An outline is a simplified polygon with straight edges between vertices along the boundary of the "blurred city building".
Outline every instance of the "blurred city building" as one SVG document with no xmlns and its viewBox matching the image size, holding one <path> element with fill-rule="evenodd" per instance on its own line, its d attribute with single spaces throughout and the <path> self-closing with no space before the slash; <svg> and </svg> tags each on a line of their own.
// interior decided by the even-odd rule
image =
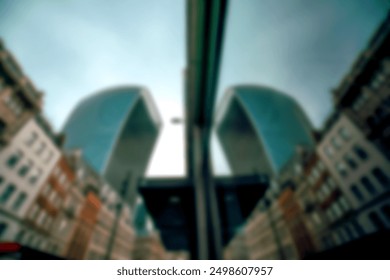
<svg viewBox="0 0 390 280">
<path fill-rule="evenodd" d="M 348 73 L 345 76 L 338 87 L 333 92 L 333 98 L 336 108 L 346 113 L 351 120 L 359 127 L 367 138 L 371 141 L 390 159 L 390 81 L 389 77 L 390 73 L 390 13 L 377 30 L 366 47 L 358 57 Z"/>
<path fill-rule="evenodd" d="M 81 149 L 85 160 L 114 187 L 120 192 L 124 180 L 129 176 L 129 185 L 125 191 L 125 197 L 131 204 L 135 203 L 137 180 L 144 175 L 161 127 L 161 119 L 152 99 L 146 89 L 139 87 L 132 87 L 120 87 L 104 90 L 82 100 L 76 107 L 67 120 L 63 130 L 66 135 L 65 144 L 65 149 Z"/>
<path fill-rule="evenodd" d="M 11 53 L 6 49 L 1 39 L 0 40 L 0 93 L 1 97 L 0 102 L 0 151 L 5 145 L 9 144 L 13 137 L 24 124 L 37 113 L 41 112 L 42 106 L 42 93 L 36 89 L 27 77 L 26 77 L 18 63 Z"/>
<path fill-rule="evenodd" d="M 0 257 L 2 259 L 1 245 L 5 242 L 16 242 L 26 253 L 23 258 L 102 259 L 178 259 L 219 257 L 217 242 L 223 245 L 223 259 L 390 259 L 386 246 L 390 233 L 390 48 L 389 43 L 390 13 L 339 85 L 332 93 L 335 108 L 319 131 L 314 131 L 304 112 L 294 99 L 276 90 L 260 86 L 234 86 L 227 91 L 216 114 L 215 128 L 233 174 L 228 177 L 213 177 L 208 157 L 214 98 L 220 52 L 222 48 L 223 14 L 213 11 L 227 9 L 225 0 L 199 5 L 202 1 L 189 1 L 188 18 L 190 22 L 188 29 L 197 36 L 189 36 L 189 65 L 186 71 L 186 104 L 187 178 L 142 178 L 161 127 L 161 120 L 148 92 L 142 87 L 120 87 L 102 91 L 83 100 L 71 114 L 61 135 L 56 134 L 41 112 L 43 94 L 35 89 L 9 51 L 0 41 Z M 206 32 L 208 20 L 214 32 Z"/>
<path fill-rule="evenodd" d="M 130 240 L 142 240 L 143 248 L 154 248 L 158 246 L 163 248 L 159 240 L 155 238 L 158 234 L 151 229 L 147 229 L 150 219 L 143 204 L 138 205 L 137 192 L 138 180 L 143 177 L 161 127 L 161 120 L 156 107 L 147 90 L 142 87 L 119 87 L 102 91 L 81 101 L 72 113 L 64 127 L 65 139 L 65 149 L 80 149 L 86 161 L 115 188 L 118 198 L 114 206 L 113 222 L 110 226 L 114 235 L 120 234 L 116 231 L 122 231 L 123 224 L 120 220 L 121 214 L 125 208 L 131 207 L 135 229 L 130 235 L 122 234 L 129 244 L 122 246 L 118 245 L 112 238 L 107 239 L 109 251 L 120 248 L 132 247 Z M 150 255 L 145 251 L 142 256 L 152 259 L 155 254 L 155 250 L 149 250 Z M 135 256 L 139 255 L 139 248 L 137 244 L 134 248 Z"/>
<path fill-rule="evenodd" d="M 183 178 L 147 178 L 140 182 L 139 190 L 145 201 L 145 205 L 153 218 L 157 228 L 160 232 L 164 246 L 170 251 L 186 251 L 193 259 L 196 254 L 197 249 L 196 228 L 196 209 L 197 205 L 194 196 L 194 187 L 190 180 Z M 221 237 L 222 244 L 226 245 L 241 228 L 261 197 L 269 185 L 269 179 L 267 176 L 255 175 L 246 175 L 248 176 L 226 177 L 218 177 L 214 179 L 215 183 L 216 197 L 220 223 Z"/>
<path fill-rule="evenodd" d="M 293 154 L 297 145 L 315 146 L 312 132 L 312 128 L 305 114 L 299 105 L 293 98 L 270 88 L 259 86 L 233 86 L 226 92 L 217 113 L 216 130 L 229 164 L 234 175 L 265 174 L 271 176 L 279 171 Z"/>
<path fill-rule="evenodd" d="M 45 120 L 40 115 L 36 115 L 28 120 L 18 131 L 9 143 L 2 150 L 0 154 L 0 207 L 1 215 L 0 220 L 6 220 L 0 223 L 4 224 L 2 238 L 11 240 L 17 237 L 21 238 L 24 232 L 24 221 L 29 213 L 30 208 L 39 194 L 41 186 L 46 182 L 51 172 L 60 156 L 60 149 L 55 142 L 55 136 L 50 130 Z M 32 242 L 40 243 L 40 238 L 36 237 Z"/>
<path fill-rule="evenodd" d="M 389 14 L 341 83 L 332 93 L 336 107 L 321 130 L 314 134 L 316 141 L 315 146 L 296 142 L 291 146 L 289 152 L 282 153 L 286 160 L 274 177 L 276 185 L 268 190 L 246 223 L 243 230 L 229 244 L 225 249 L 225 258 L 230 259 L 240 258 L 247 259 L 355 259 L 389 258 L 389 254 L 381 248 L 390 235 L 390 200 L 389 123 L 390 74 L 389 69 L 389 41 L 390 17 Z M 232 132 L 230 147 L 220 136 L 229 135 L 219 122 L 219 135 L 226 151 L 231 153 L 229 161 L 233 170 L 240 170 L 241 166 L 234 167 L 234 152 L 233 143 L 239 143 L 239 138 Z M 237 132 L 241 129 L 247 131 L 247 123 L 235 122 L 232 113 L 223 120 L 236 126 Z M 242 147 L 251 155 L 250 141 L 244 138 Z M 239 114 L 240 101 L 230 106 L 232 111 L 237 111 L 236 115 L 242 115 L 243 109 Z M 275 122 L 270 120 L 264 125 L 274 127 Z M 258 111 L 264 110 L 263 106 L 256 106 Z M 257 155 L 266 153 L 259 148 Z M 222 111 L 228 111 L 226 102 Z M 244 172 L 250 172 L 250 165 Z M 252 142 L 256 135 L 252 132 Z M 265 165 L 265 171 L 270 166 Z"/>
<path fill-rule="evenodd" d="M 369 141 L 361 130 L 344 114 L 340 113 L 332 116 L 327 124 L 323 139 L 318 146 L 318 153 L 334 178 L 344 196 L 348 198 L 354 211 L 354 223 L 357 230 L 355 234 L 367 234 L 390 227 L 390 219 L 389 215 L 390 199 L 389 195 L 390 187 L 390 163 L 374 143 Z M 354 236 L 346 229 L 346 234 L 340 233 L 336 238 L 336 244 L 348 241 Z M 335 211 L 327 214 L 332 221 L 340 215 L 339 209 L 335 207 Z M 348 225 L 343 221 L 344 227 Z"/>
<path fill-rule="evenodd" d="M 43 94 L 35 89 L 13 57 L 5 48 L 1 41 L 0 48 L 0 206 L 0 242 L 17 242 L 23 249 L 24 257 L 31 258 L 103 259 L 132 259 L 135 249 L 134 245 L 135 233 L 133 226 L 133 212 L 128 201 L 118 191 L 118 187 L 110 184 L 97 167 L 102 167 L 109 154 L 103 149 L 93 150 L 102 152 L 94 159 L 83 155 L 84 149 L 63 149 L 64 135 L 55 133 L 46 119 L 41 114 Z M 133 167 L 134 176 L 144 170 L 159 128 L 159 117 L 154 110 L 150 115 L 144 116 L 146 108 L 154 108 L 148 97 L 140 98 L 133 90 L 131 97 L 133 110 L 131 114 L 137 121 L 127 122 L 131 130 L 136 129 L 144 148 L 138 151 L 149 155 L 139 159 L 139 166 Z M 116 104 L 110 105 L 100 121 L 109 122 L 108 129 L 125 126 L 125 123 L 115 123 L 115 113 L 130 114 L 126 111 L 116 112 L 118 99 Z M 121 140 L 134 144 L 128 138 L 129 131 L 122 127 Z M 114 133 L 112 138 L 105 134 L 108 144 L 113 144 L 119 136 Z M 148 94 L 140 89 L 143 97 Z M 124 105 L 120 99 L 119 104 Z"/>
</svg>

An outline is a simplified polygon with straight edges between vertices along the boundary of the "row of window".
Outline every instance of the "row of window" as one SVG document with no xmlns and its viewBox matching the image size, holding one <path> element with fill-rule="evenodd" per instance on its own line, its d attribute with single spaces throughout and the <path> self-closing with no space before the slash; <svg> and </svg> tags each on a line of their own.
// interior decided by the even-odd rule
<svg viewBox="0 0 390 280">
<path fill-rule="evenodd" d="M 24 192 L 18 192 L 17 194 L 17 189 L 15 185 L 11 183 L 9 183 L 4 189 L 3 191 L 0 191 L 0 205 L 5 205 L 10 201 L 11 201 L 14 196 L 17 195 L 17 196 L 12 205 L 11 208 L 13 211 L 17 211 L 22 207 L 25 202 L 27 198 L 27 194 Z M 3 178 L 0 174 L 0 186 L 1 188 L 3 184 Z"/>
<path fill-rule="evenodd" d="M 15 94 L 10 94 L 12 95 L 7 95 L 4 97 L 4 101 L 7 107 L 18 117 L 22 114 L 25 108 L 25 106 L 22 100 Z"/>
<path fill-rule="evenodd" d="M 64 171 L 58 166 L 56 166 L 53 172 L 53 174 L 57 179 L 61 186 L 62 185 L 66 190 L 69 186 L 69 183 L 67 179 L 67 177 Z"/>
<path fill-rule="evenodd" d="M 321 160 L 318 160 L 315 166 L 312 168 L 308 177 L 308 183 L 311 185 L 318 180 L 320 176 L 325 169 L 325 165 L 323 164 Z"/>
<path fill-rule="evenodd" d="M 318 190 L 316 194 L 319 201 L 322 202 L 325 198 L 329 196 L 331 192 L 337 188 L 337 186 L 333 179 L 331 177 L 327 177 L 325 181 L 323 183 Z"/>
<path fill-rule="evenodd" d="M 382 187 L 385 191 L 386 190 L 390 188 L 390 180 L 387 176 L 380 168 L 376 167 L 372 169 L 371 173 L 373 176 Z M 375 184 L 373 184 L 373 183 L 368 176 L 363 176 L 360 180 L 361 185 L 363 186 L 367 193 L 368 193 L 372 196 L 374 196 L 380 192 L 377 188 Z M 351 191 L 355 197 L 359 202 L 364 202 L 366 199 L 358 184 L 355 184 L 350 187 Z"/>
<path fill-rule="evenodd" d="M 334 222 L 334 221 L 339 219 L 345 215 L 351 209 L 349 204 L 345 198 L 344 196 L 341 196 L 336 200 L 325 210 L 325 214 L 327 218 L 328 218 L 330 222 Z"/>
<path fill-rule="evenodd" d="M 372 128 L 380 126 L 383 122 L 385 122 L 390 112 L 390 97 L 386 97 L 381 103 L 375 110 L 372 115 L 367 118 L 366 122 L 369 127 Z"/>
<path fill-rule="evenodd" d="M 52 185 L 48 183 L 49 184 L 46 184 L 42 191 L 42 195 L 43 195 L 54 205 L 58 207 L 59 207 L 62 201 L 62 199 L 58 193 L 58 192 L 53 189 Z"/>
<path fill-rule="evenodd" d="M 376 72 L 372 77 L 370 83 L 362 89 L 361 93 L 352 104 L 352 108 L 355 112 L 359 112 L 367 102 L 370 97 L 371 94 L 370 89 L 375 90 L 373 91 L 377 90 L 384 85 L 387 81 L 389 77 L 390 72 L 389 71 L 389 59 L 386 59 Z"/>
<path fill-rule="evenodd" d="M 369 213 L 368 217 L 376 231 L 385 229 L 386 227 L 386 222 L 382 219 L 380 214 L 375 211 L 373 211 Z M 380 211 L 386 219 L 388 224 L 390 224 L 390 204 L 387 204 L 381 207 Z"/>
<path fill-rule="evenodd" d="M 32 233 L 29 233 L 24 230 L 21 230 L 17 235 L 16 241 L 33 248 L 44 251 L 49 252 L 53 254 L 57 254 L 58 252 L 58 245 L 54 243 L 47 240 L 47 238 L 43 238 Z"/>
<path fill-rule="evenodd" d="M 28 217 L 33 221 L 35 221 L 36 225 L 37 225 L 44 229 L 49 230 L 54 220 L 52 216 L 43 208 L 42 208 L 36 204 L 34 204 L 29 213 Z"/>
<path fill-rule="evenodd" d="M 343 158 L 343 161 L 340 161 L 336 163 L 336 169 L 340 175 L 340 176 L 344 177 L 344 178 L 348 176 L 348 169 L 355 170 L 358 168 L 358 162 L 355 157 L 356 156 L 358 158 L 362 161 L 366 161 L 369 157 L 368 153 L 360 146 L 358 145 L 354 145 L 353 150 L 353 151 L 355 155 L 354 157 L 351 153 L 346 153 Z"/>
<path fill-rule="evenodd" d="M 34 132 L 32 132 L 25 141 L 25 143 L 28 147 L 33 148 L 35 145 L 35 154 L 42 157 L 43 158 L 45 163 L 49 163 L 53 157 L 54 155 L 53 151 L 49 150 L 48 151 L 47 144 L 43 141 L 38 141 L 38 133 Z"/>
<path fill-rule="evenodd" d="M 21 165 L 18 169 L 17 173 L 21 177 L 26 177 L 28 174 L 28 180 L 30 184 L 34 185 L 39 179 L 42 176 L 43 172 L 41 168 L 37 167 L 35 167 L 33 161 L 29 159 L 26 159 Z M 6 162 L 6 164 L 10 169 L 14 169 L 21 162 L 23 157 L 23 153 L 19 150 L 16 151 L 16 152 L 10 155 Z"/>
<path fill-rule="evenodd" d="M 335 246 L 336 245 L 340 245 L 361 237 L 362 236 L 364 235 L 364 231 L 357 221 L 353 221 L 352 222 L 346 223 L 331 234 L 327 235 L 322 238 L 323 245 L 324 243 L 325 248 L 331 248 Z"/>
<path fill-rule="evenodd" d="M 379 89 L 388 79 L 390 75 L 390 59 L 388 58 L 383 61 L 381 66 L 378 68 L 376 72 L 371 79 L 371 81 L 370 86 L 374 89 Z"/>
<path fill-rule="evenodd" d="M 345 127 L 341 127 L 338 131 L 336 135 L 331 139 L 331 145 L 326 146 L 324 149 L 326 155 L 330 158 L 332 158 L 334 155 L 336 150 L 339 150 L 342 146 L 343 142 L 348 142 L 351 138 L 351 134 L 349 130 Z"/>
</svg>

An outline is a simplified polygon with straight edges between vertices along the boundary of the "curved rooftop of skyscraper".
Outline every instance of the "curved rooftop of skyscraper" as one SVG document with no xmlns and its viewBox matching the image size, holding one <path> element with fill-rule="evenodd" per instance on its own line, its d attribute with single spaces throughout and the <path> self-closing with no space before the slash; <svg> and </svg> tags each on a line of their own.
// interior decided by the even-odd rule
<svg viewBox="0 0 390 280">
<path fill-rule="evenodd" d="M 272 174 L 279 171 L 294 153 L 297 145 L 301 145 L 310 147 L 314 146 L 314 140 L 312 134 L 312 126 L 299 104 L 291 97 L 279 91 L 265 86 L 247 85 L 239 85 L 228 89 L 217 112 L 216 122 L 217 134 L 230 164 L 233 174 L 246 174 L 257 173 Z"/>
<path fill-rule="evenodd" d="M 144 175 L 148 162 L 158 136 L 161 125 L 161 118 L 148 91 L 144 88 L 137 86 L 122 86 L 103 90 L 84 99 L 79 103 L 70 115 L 63 129 L 66 136 L 65 143 L 65 149 L 81 149 L 85 160 L 98 172 L 104 175 L 111 184 L 119 188 L 128 173 L 134 176 Z"/>
</svg>

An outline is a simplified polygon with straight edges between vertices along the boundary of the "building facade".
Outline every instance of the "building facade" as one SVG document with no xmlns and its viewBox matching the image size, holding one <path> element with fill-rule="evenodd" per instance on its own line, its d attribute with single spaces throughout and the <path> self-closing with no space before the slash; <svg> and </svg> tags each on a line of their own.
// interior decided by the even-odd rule
<svg viewBox="0 0 390 280">
<path fill-rule="evenodd" d="M 12 138 L 25 123 L 36 114 L 40 112 L 42 107 L 42 93 L 37 90 L 31 82 L 25 75 L 13 55 L 5 48 L 4 44 L 0 39 L 0 151 L 5 145 L 9 144 Z"/>
<path fill-rule="evenodd" d="M 31 206 L 37 197 L 41 187 L 47 179 L 59 158 L 60 158 L 60 150 L 55 142 L 56 138 L 49 130 L 47 124 L 41 116 L 36 116 L 28 121 L 16 134 L 8 145 L 3 148 L 0 154 L 0 182 L 0 208 L 1 214 L 0 219 L 7 220 L 3 222 L 1 239 L 8 240 L 13 240 L 18 236 L 23 233 L 23 222 L 26 217 Z"/>
<path fill-rule="evenodd" d="M 367 46 L 358 57 L 348 73 L 345 76 L 338 87 L 333 92 L 333 97 L 336 108 L 346 113 L 351 120 L 361 129 L 366 137 L 372 141 L 390 160 L 390 12 L 371 39 Z"/>
<path fill-rule="evenodd" d="M 334 116 L 326 131 L 324 136 L 317 149 L 319 155 L 323 160 L 329 170 L 333 175 L 337 183 L 352 205 L 356 214 L 356 221 L 358 228 L 366 234 L 389 228 L 390 224 L 389 210 L 390 172 L 390 163 L 384 155 L 373 142 L 369 141 L 363 131 L 359 129 L 355 123 L 345 114 L 341 113 Z"/>
<path fill-rule="evenodd" d="M 314 141 L 312 133 L 312 128 L 304 112 L 295 100 L 281 92 L 263 86 L 235 86 L 227 91 L 217 113 L 216 130 L 229 164 L 234 175 L 263 174 L 272 175 L 279 172 L 282 167 L 294 153 L 296 145 L 314 146 Z"/>
<path fill-rule="evenodd" d="M 107 179 L 110 184 L 120 192 L 125 180 L 130 177 L 130 186 L 124 195 L 133 204 L 135 200 L 137 180 L 144 174 L 160 130 L 161 122 L 158 112 L 147 90 L 140 87 L 120 87 L 102 91 L 81 101 L 71 114 L 66 123 L 63 130 L 66 135 L 65 149 L 81 149 L 86 160 L 96 171 Z"/>
</svg>

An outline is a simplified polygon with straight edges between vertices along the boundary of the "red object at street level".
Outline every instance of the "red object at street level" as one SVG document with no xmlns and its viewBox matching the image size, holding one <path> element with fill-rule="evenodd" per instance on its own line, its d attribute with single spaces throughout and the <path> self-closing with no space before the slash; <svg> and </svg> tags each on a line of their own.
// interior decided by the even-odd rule
<svg viewBox="0 0 390 280">
<path fill-rule="evenodd" d="M 3 253 L 16 252 L 20 251 L 21 247 L 22 246 L 18 243 L 12 242 L 0 242 L 0 253 Z"/>
</svg>

